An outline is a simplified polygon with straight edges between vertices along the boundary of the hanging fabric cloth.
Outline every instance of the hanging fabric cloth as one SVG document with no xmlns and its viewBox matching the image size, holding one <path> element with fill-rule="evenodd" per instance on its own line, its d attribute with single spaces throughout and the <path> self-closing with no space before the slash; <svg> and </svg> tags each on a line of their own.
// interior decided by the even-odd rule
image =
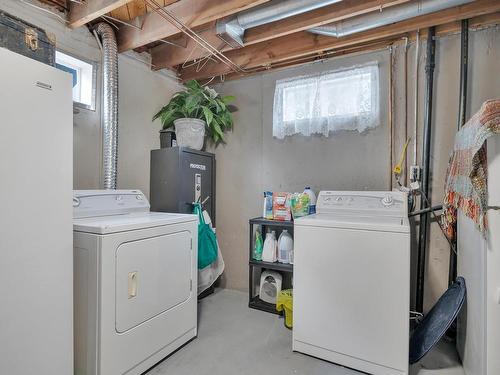
<svg viewBox="0 0 500 375">
<path fill-rule="evenodd" d="M 217 259 L 218 249 L 217 241 L 216 236 L 210 225 L 206 223 L 203 213 L 202 207 L 200 203 L 194 203 L 193 213 L 197 215 L 199 219 L 198 228 L 198 269 L 202 269 L 213 263 Z"/>
<path fill-rule="evenodd" d="M 225 264 L 223 258 L 218 241 L 217 242 L 217 256 L 216 260 L 207 266 L 203 268 L 198 270 L 198 296 L 207 289 L 211 287 L 222 274 L 225 268 Z M 211 219 L 207 211 L 205 209 L 203 212 L 203 217 L 206 224 L 210 226 L 211 230 L 215 232 L 215 228 L 213 228 Z"/>
<path fill-rule="evenodd" d="M 500 134 L 500 99 L 485 101 L 480 109 L 461 129 L 456 135 L 454 148 L 449 162 L 446 180 L 442 219 L 442 223 L 448 237 L 453 240 L 456 235 L 457 212 L 458 208 L 468 217 L 474 221 L 478 229 L 485 235 L 487 228 L 487 218 L 486 214 L 488 206 L 487 175 L 487 164 L 486 141 L 489 137 Z"/>
</svg>

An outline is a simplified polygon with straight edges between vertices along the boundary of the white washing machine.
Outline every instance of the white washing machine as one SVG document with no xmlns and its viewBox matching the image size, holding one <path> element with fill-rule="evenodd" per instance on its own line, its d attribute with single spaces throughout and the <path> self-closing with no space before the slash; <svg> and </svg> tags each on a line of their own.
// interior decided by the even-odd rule
<svg viewBox="0 0 500 375">
<path fill-rule="evenodd" d="M 294 313 L 293 350 L 307 354 L 374 375 L 408 375 L 410 275 L 410 229 L 408 219 L 406 194 L 399 192 L 346 192 L 324 191 L 318 195 L 317 214 L 297 219 L 294 228 Z"/>
<path fill-rule="evenodd" d="M 142 373 L 197 335 L 197 217 L 193 215 L 150 212 L 148 200 L 139 190 L 74 191 L 73 203 L 74 211 L 74 249 L 75 375 L 134 375 Z"/>
</svg>

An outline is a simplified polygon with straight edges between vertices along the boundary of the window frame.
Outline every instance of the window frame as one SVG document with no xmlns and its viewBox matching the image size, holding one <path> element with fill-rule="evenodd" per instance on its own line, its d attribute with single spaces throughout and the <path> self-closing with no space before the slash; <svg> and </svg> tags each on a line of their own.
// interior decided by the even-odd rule
<svg viewBox="0 0 500 375">
<path fill-rule="evenodd" d="M 79 60 L 92 66 L 92 82 L 91 101 L 90 105 L 80 102 L 73 100 L 73 106 L 77 108 L 96 112 L 97 87 L 98 84 L 97 79 L 97 74 L 98 64 L 96 61 L 81 57 L 72 53 L 67 52 L 66 50 L 60 49 L 56 49 L 56 51 L 73 58 Z"/>
</svg>

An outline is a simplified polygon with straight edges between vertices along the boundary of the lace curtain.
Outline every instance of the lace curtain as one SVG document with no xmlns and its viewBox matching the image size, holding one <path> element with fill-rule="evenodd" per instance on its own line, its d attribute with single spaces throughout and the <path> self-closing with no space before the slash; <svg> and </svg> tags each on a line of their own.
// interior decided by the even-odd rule
<svg viewBox="0 0 500 375">
<path fill-rule="evenodd" d="M 311 75 L 278 80 L 275 87 L 273 114 L 273 136 L 282 140 L 285 136 L 297 134 L 308 136 L 312 134 L 321 134 L 328 138 L 330 132 L 342 130 L 356 130 L 360 132 L 379 126 L 379 71 L 377 62 L 372 62 L 367 64 L 338 70 L 323 72 Z"/>
</svg>

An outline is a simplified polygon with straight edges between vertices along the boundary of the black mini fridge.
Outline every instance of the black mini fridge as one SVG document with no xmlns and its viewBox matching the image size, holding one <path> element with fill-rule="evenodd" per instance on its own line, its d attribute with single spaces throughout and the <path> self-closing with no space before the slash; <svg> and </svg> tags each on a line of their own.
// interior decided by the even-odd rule
<svg viewBox="0 0 500 375">
<path fill-rule="evenodd" d="M 215 154 L 181 147 L 169 147 L 151 151 L 150 195 L 151 211 L 186 213 L 192 213 L 192 202 L 201 202 L 211 217 L 214 228 L 216 220 L 215 205 Z"/>
</svg>

